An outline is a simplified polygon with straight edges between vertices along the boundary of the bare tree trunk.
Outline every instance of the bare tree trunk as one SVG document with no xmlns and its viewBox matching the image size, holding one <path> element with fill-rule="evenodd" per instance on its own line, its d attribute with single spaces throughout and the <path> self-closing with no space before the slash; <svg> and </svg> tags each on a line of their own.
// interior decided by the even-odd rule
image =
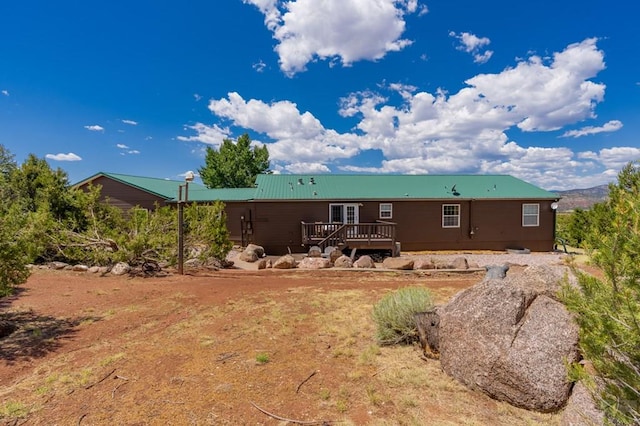
<svg viewBox="0 0 640 426">
<path fill-rule="evenodd" d="M 416 313 L 414 318 L 418 332 L 420 342 L 424 355 L 430 358 L 439 358 L 439 325 L 440 321 L 439 312 L 439 307 L 436 307 L 428 311 Z"/>
</svg>

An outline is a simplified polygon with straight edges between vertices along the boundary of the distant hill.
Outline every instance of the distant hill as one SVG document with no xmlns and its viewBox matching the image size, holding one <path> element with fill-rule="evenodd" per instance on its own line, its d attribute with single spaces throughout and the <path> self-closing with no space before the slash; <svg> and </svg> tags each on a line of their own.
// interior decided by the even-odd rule
<svg viewBox="0 0 640 426">
<path fill-rule="evenodd" d="M 584 209 L 588 209 L 594 204 L 605 201 L 608 196 L 608 185 L 602 185 L 584 189 L 575 189 L 563 191 L 550 191 L 556 193 L 562 198 L 559 202 L 558 211 L 561 212 L 571 211 L 579 208 Z"/>
</svg>

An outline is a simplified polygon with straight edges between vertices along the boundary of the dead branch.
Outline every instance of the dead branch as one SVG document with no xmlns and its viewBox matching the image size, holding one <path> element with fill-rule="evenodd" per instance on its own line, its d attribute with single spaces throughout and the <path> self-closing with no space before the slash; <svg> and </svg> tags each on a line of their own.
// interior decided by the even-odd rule
<svg viewBox="0 0 640 426">
<path fill-rule="evenodd" d="M 86 386 L 85 389 L 89 389 L 94 386 L 102 382 L 112 375 L 116 370 L 117 369 L 114 369 L 111 371 L 106 375 L 98 381 L 92 384 Z"/>
<path fill-rule="evenodd" d="M 112 394 L 111 395 L 113 400 L 115 398 L 115 394 L 118 389 L 122 386 L 128 383 L 129 382 L 125 381 L 120 383 L 112 390 Z"/>
<path fill-rule="evenodd" d="M 87 415 L 87 413 L 85 413 L 81 415 L 77 423 L 78 426 L 80 426 L 80 425 L 82 421 Z"/>
<path fill-rule="evenodd" d="M 114 252 L 120 250 L 117 244 L 114 240 L 107 238 L 91 238 L 87 236 L 71 231 L 66 232 L 75 239 L 82 242 L 63 245 L 63 247 L 83 247 L 81 248 L 99 246 L 109 248 Z"/>
<path fill-rule="evenodd" d="M 311 374 L 298 385 L 296 389 L 296 393 L 298 393 L 302 385 L 312 378 L 316 373 L 317 375 L 317 371 L 314 370 Z"/>
<path fill-rule="evenodd" d="M 292 419 L 287 418 L 279 416 L 269 412 L 255 404 L 254 402 L 250 401 L 250 402 L 255 408 L 263 413 L 268 416 L 278 420 L 300 425 L 306 425 L 311 426 L 313 425 L 328 426 L 334 423 L 333 421 L 304 421 Z"/>
</svg>

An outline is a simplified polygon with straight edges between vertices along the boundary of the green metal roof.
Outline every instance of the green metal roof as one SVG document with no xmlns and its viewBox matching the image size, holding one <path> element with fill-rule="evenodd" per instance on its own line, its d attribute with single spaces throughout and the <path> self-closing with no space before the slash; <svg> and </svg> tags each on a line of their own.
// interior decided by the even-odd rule
<svg viewBox="0 0 640 426">
<path fill-rule="evenodd" d="M 508 175 L 350 175 L 328 174 L 280 175 L 258 175 L 255 200 L 366 200 L 371 199 L 390 200 L 413 199 L 559 199 L 558 195 Z"/>
<path fill-rule="evenodd" d="M 202 202 L 218 200 L 224 201 L 313 200 L 387 200 L 418 199 L 439 199 L 444 200 L 469 199 L 560 199 L 557 194 L 547 191 L 509 175 L 395 175 L 285 174 L 264 174 L 257 176 L 255 188 L 233 188 L 209 189 L 198 183 L 189 183 L 188 200 Z M 88 183 L 100 176 L 105 176 L 173 201 L 177 200 L 178 186 L 184 184 L 184 181 L 162 179 L 101 172 L 76 184 L 77 186 Z"/>
<path fill-rule="evenodd" d="M 178 195 L 178 187 L 185 184 L 185 181 L 127 175 L 112 173 L 100 172 L 74 185 L 78 186 L 89 183 L 99 177 L 103 176 L 164 198 L 168 201 L 177 201 Z M 255 188 L 234 188 L 210 189 L 203 185 L 191 181 L 188 186 L 188 201 L 212 201 L 216 200 L 227 201 L 245 201 L 252 198 L 255 192 Z"/>
<path fill-rule="evenodd" d="M 189 183 L 188 201 L 198 201 L 202 202 L 218 200 L 223 201 L 247 201 L 253 199 L 256 189 L 254 188 L 232 188 L 210 189 L 205 187 L 194 189 Z"/>
<path fill-rule="evenodd" d="M 75 187 L 85 184 L 87 184 L 99 177 L 104 176 L 139 189 L 167 199 L 167 200 L 177 198 L 179 185 L 185 184 L 184 181 L 127 175 L 121 174 L 100 172 L 74 185 Z M 189 192 L 206 189 L 205 186 L 193 182 L 189 183 Z"/>
</svg>

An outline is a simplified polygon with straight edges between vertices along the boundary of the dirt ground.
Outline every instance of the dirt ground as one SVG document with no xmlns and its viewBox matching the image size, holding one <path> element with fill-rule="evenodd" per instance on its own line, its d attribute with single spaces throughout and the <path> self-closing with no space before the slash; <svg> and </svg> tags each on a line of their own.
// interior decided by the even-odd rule
<svg viewBox="0 0 640 426">
<path fill-rule="evenodd" d="M 378 347 L 370 309 L 386 292 L 413 284 L 431 289 L 437 304 L 482 279 L 482 273 L 424 275 L 416 272 L 229 270 L 181 276 L 173 274 L 163 278 L 129 278 L 37 269 L 12 299 L 0 299 L 0 317 L 18 325 L 17 331 L 0 340 L 0 423 L 11 425 L 167 425 L 251 425 L 320 424 L 423 425 L 558 424 L 558 415 L 534 413 L 514 408 L 467 389 L 442 373 L 437 360 L 423 360 L 417 346 Z"/>
</svg>

